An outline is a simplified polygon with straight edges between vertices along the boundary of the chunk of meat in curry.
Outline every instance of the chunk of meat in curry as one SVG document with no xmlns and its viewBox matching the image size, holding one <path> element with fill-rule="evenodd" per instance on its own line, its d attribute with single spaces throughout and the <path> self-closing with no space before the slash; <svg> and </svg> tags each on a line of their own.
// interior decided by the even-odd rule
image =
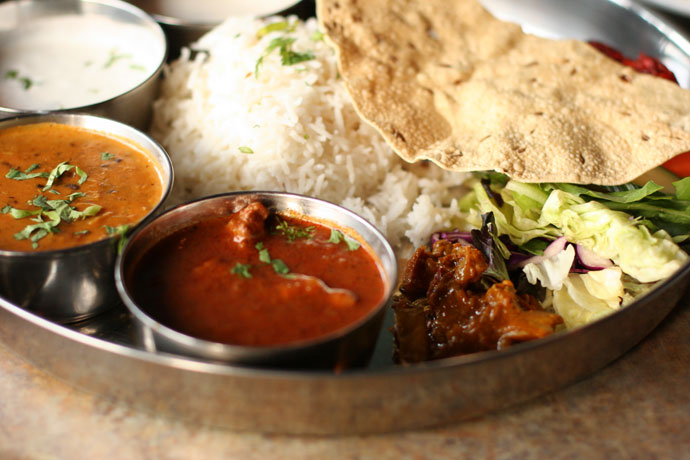
<svg viewBox="0 0 690 460">
<path fill-rule="evenodd" d="M 505 348 L 514 343 L 540 338 L 553 333 L 554 327 L 563 322 L 559 315 L 544 311 L 538 301 L 530 295 L 519 295 L 510 280 L 495 283 L 486 290 L 478 283 L 488 264 L 483 254 L 472 245 L 439 240 L 430 250 L 425 247 L 418 249 L 408 263 L 404 272 L 399 294 L 394 300 L 395 323 L 393 329 L 396 345 L 396 360 L 405 363 L 417 362 L 488 350 Z"/>
<path fill-rule="evenodd" d="M 269 211 L 259 202 L 252 202 L 230 217 L 227 224 L 227 228 L 233 237 L 233 241 L 243 247 L 253 247 L 265 234 L 264 224 L 269 215 Z"/>
</svg>

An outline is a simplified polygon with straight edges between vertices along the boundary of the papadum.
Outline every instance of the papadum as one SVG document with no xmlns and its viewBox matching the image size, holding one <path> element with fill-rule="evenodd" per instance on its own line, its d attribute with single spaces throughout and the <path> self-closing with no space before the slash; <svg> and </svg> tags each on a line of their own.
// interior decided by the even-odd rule
<svg viewBox="0 0 690 460">
<path fill-rule="evenodd" d="M 676 155 L 690 149 L 690 92 L 666 80 L 637 72 L 612 60 L 586 43 L 573 40 L 551 40 L 524 33 L 519 26 L 496 19 L 475 0 L 317 0 L 317 15 L 328 39 L 335 45 L 343 78 L 361 116 L 377 128 L 400 156 L 409 162 L 428 159 L 447 169 L 458 171 L 497 170 L 524 182 L 565 182 L 612 185 L 628 182 Z"/>
</svg>

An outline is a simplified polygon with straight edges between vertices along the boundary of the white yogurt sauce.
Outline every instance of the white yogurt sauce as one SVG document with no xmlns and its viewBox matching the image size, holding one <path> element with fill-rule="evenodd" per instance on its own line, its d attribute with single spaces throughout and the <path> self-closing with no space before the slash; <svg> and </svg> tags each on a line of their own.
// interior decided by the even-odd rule
<svg viewBox="0 0 690 460">
<path fill-rule="evenodd" d="M 0 106 L 24 110 L 50 110 L 75 108 L 104 101 L 134 88 L 151 76 L 163 59 L 164 47 L 156 33 L 144 27 L 118 22 L 105 16 L 93 14 L 66 14 L 66 15 L 32 19 L 8 30 L 0 30 Z"/>
</svg>

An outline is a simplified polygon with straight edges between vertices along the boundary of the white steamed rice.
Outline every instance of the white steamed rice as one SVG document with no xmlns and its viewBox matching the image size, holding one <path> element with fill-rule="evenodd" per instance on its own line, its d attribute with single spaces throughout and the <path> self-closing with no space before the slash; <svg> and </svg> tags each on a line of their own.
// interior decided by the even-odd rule
<svg viewBox="0 0 690 460">
<path fill-rule="evenodd" d="M 396 247 L 409 241 L 416 246 L 425 243 L 433 231 L 453 226 L 459 213 L 456 201 L 458 187 L 468 177 L 464 174 L 446 172 L 431 164 L 410 166 L 396 155 L 376 130 L 360 119 L 338 74 L 334 52 L 325 42 L 314 35 L 318 29 L 315 19 L 302 22 L 288 17 L 290 23 L 297 23 L 293 32 L 277 31 L 258 39 L 257 32 L 269 22 L 285 21 L 282 17 L 266 21 L 248 18 L 231 18 L 195 43 L 192 48 L 208 52 L 191 53 L 187 48 L 166 70 L 160 99 L 155 103 L 151 134 L 163 144 L 171 156 L 175 171 L 174 200 L 179 201 L 234 190 L 278 190 L 310 195 L 338 203 L 372 221 Z M 292 47 L 297 52 L 312 52 L 315 58 L 292 66 L 282 66 L 278 48 L 266 56 L 266 50 L 272 39 L 286 35 L 296 39 Z M 256 62 L 264 55 L 261 65 L 255 75 Z"/>
</svg>

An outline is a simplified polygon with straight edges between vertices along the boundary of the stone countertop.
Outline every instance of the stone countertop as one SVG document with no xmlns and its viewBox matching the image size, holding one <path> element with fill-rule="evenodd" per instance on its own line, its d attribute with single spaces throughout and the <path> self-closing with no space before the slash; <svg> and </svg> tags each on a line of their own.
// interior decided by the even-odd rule
<svg viewBox="0 0 690 460">
<path fill-rule="evenodd" d="M 656 330 L 628 353 L 599 372 L 573 385 L 514 407 L 472 420 L 438 429 L 361 437 L 303 437 L 241 433 L 190 424 L 134 410 L 120 403 L 76 389 L 31 366 L 8 349 L 0 347 L 0 459 L 230 459 L 323 459 L 328 458 L 361 459 L 433 459 L 471 457 L 488 458 L 675 458 L 690 454 L 690 294 L 686 296 Z"/>
</svg>

